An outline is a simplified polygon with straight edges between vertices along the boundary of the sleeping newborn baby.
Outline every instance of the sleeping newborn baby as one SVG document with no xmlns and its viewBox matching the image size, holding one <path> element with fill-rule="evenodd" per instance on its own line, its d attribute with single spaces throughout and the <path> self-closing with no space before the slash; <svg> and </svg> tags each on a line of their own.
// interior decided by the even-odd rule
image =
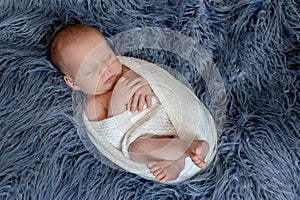
<svg viewBox="0 0 300 200">
<path fill-rule="evenodd" d="M 146 166 L 151 174 L 160 182 L 176 180 L 185 167 L 186 158 L 190 158 L 193 164 L 200 169 L 205 167 L 207 163 L 205 158 L 212 147 L 210 143 L 204 139 L 198 137 L 190 138 L 181 138 L 179 132 L 185 132 L 176 128 L 174 122 L 170 119 L 169 114 L 165 109 L 156 91 L 145 77 L 142 74 L 143 69 L 147 77 L 147 68 L 140 67 L 146 62 L 137 59 L 125 57 L 117 57 L 112 50 L 101 33 L 96 29 L 90 26 L 81 24 L 64 27 L 54 38 L 50 47 L 50 58 L 53 63 L 62 74 L 66 84 L 75 90 L 80 90 L 86 94 L 85 109 L 84 117 L 87 127 L 95 127 L 89 128 L 92 142 L 93 140 L 96 144 L 98 140 L 110 143 L 109 144 L 99 145 L 99 150 L 105 155 L 118 163 L 119 159 L 113 157 L 113 152 L 117 151 L 122 153 L 127 159 Z M 158 69 L 154 68 L 153 73 L 157 72 Z M 175 105 L 171 110 L 177 109 Z M 135 66 L 139 67 L 135 70 L 133 70 Z M 113 146 L 114 150 L 108 150 Z M 131 172 L 139 174 L 133 170 Z M 191 117 L 195 114 L 190 113 Z"/>
</svg>

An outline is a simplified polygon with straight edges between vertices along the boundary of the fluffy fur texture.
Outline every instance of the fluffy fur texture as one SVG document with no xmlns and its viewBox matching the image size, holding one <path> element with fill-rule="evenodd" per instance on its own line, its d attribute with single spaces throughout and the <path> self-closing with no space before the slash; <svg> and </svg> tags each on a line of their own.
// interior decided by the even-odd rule
<svg viewBox="0 0 300 200">
<path fill-rule="evenodd" d="M 300 0 L 197 0 L 175 1 L 163 0 L 157 1 L 135 0 L 122 1 L 118 0 L 84 0 L 80 1 L 66 0 L 0 0 L 0 128 L 0 199 L 273 199 L 299 199 L 300 193 L 300 115 L 300 93 Z M 228 101 L 225 125 L 220 132 L 216 158 L 206 171 L 180 184 L 171 186 L 145 180 L 132 174 L 108 166 L 106 159 L 100 156 L 96 159 L 85 147 L 77 132 L 82 130 L 74 117 L 72 93 L 47 57 L 47 48 L 54 32 L 66 24 L 86 23 L 96 27 L 109 37 L 127 30 L 139 27 L 154 27 L 169 28 L 191 37 L 211 53 L 224 81 Z M 209 105 L 209 95 L 203 83 L 188 64 L 171 53 L 150 49 L 128 52 L 129 55 L 170 66 L 183 75 L 191 84 L 195 92 L 203 102 Z"/>
</svg>

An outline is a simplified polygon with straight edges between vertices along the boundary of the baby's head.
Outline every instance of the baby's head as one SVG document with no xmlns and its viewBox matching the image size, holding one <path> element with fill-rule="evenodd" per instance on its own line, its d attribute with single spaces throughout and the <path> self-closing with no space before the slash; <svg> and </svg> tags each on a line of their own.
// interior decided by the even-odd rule
<svg viewBox="0 0 300 200">
<path fill-rule="evenodd" d="M 80 90 L 89 95 L 93 95 L 102 94 L 112 89 L 115 83 L 122 73 L 122 68 L 119 61 L 101 33 L 97 29 L 87 25 L 81 24 L 67 26 L 56 34 L 49 48 L 50 58 L 55 67 L 64 75 L 65 82 L 74 90 Z"/>
</svg>

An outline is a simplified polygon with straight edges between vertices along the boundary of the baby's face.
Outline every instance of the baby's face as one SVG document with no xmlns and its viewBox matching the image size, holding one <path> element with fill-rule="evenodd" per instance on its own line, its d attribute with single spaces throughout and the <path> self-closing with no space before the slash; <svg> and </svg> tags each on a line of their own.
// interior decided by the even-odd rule
<svg viewBox="0 0 300 200">
<path fill-rule="evenodd" d="M 67 67 L 66 71 L 66 75 L 72 78 L 78 88 L 88 95 L 92 95 L 103 94 L 111 90 L 114 86 L 117 81 L 121 76 L 122 70 L 121 64 L 110 47 L 105 40 L 103 36 L 99 32 L 99 35 L 93 33 L 87 38 L 79 38 L 78 42 L 67 47 L 63 55 L 64 62 Z"/>
</svg>

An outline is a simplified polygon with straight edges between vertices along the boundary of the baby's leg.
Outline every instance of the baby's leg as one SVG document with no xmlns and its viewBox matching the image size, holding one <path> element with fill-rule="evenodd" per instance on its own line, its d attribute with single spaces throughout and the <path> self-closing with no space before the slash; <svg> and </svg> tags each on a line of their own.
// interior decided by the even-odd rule
<svg viewBox="0 0 300 200">
<path fill-rule="evenodd" d="M 146 163 L 150 161 L 171 160 L 176 160 L 183 156 L 183 158 L 187 156 L 186 152 L 187 150 L 190 146 L 193 141 L 187 140 L 182 140 L 178 138 L 165 138 L 145 137 L 138 137 L 134 142 L 130 144 L 128 151 L 129 151 L 130 158 L 137 162 Z"/>
<path fill-rule="evenodd" d="M 209 149 L 209 146 L 207 142 L 203 140 L 184 140 L 177 138 L 163 138 L 159 139 L 155 138 L 140 137 L 133 142 L 129 147 L 129 154 L 131 159 L 137 162 L 147 163 L 150 170 L 160 181 L 161 176 L 166 176 L 161 181 L 166 181 L 175 179 L 179 174 L 182 170 L 184 166 L 184 159 L 188 156 L 190 156 L 192 160 L 197 166 L 201 167 L 205 167 L 206 162 L 205 164 L 204 160 L 206 156 Z M 159 165 L 160 170 L 156 169 Z M 167 164 L 165 163 L 170 163 L 166 166 L 162 166 Z M 160 176 L 156 175 L 161 172 Z"/>
</svg>

